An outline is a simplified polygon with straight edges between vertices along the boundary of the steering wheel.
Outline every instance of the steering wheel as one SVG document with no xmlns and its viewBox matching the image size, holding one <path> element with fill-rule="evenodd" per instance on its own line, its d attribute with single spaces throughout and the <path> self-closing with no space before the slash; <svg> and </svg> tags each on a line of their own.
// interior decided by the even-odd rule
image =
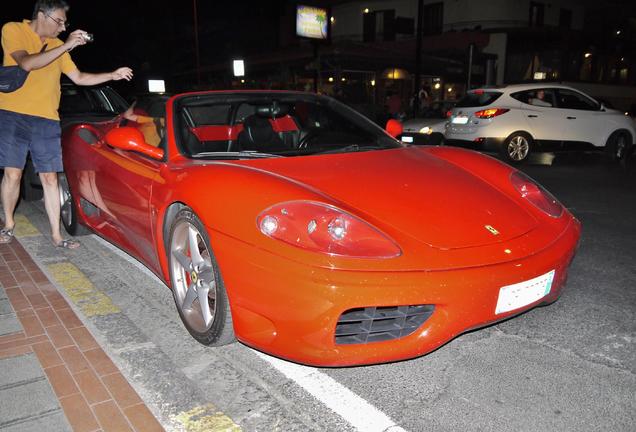
<svg viewBox="0 0 636 432">
<path fill-rule="evenodd" d="M 308 131 L 307 134 L 300 138 L 299 142 L 298 143 L 298 148 L 301 149 L 306 149 L 310 146 L 308 146 L 309 141 L 310 141 L 316 138 L 320 133 L 320 132 L 314 129 Z"/>
</svg>

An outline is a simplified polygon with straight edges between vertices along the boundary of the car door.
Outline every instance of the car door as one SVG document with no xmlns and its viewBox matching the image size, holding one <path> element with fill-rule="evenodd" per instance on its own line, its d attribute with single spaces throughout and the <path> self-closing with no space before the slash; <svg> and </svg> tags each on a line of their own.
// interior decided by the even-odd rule
<svg viewBox="0 0 636 432">
<path fill-rule="evenodd" d="M 603 131 L 606 127 L 603 121 L 603 116 L 598 103 L 589 97 L 573 89 L 559 88 L 557 94 L 558 111 L 560 111 L 565 125 L 563 139 L 569 143 L 591 143 L 597 145 L 604 145 L 602 142 Z"/>
<path fill-rule="evenodd" d="M 154 183 L 161 182 L 160 170 L 164 164 L 137 153 L 113 148 L 105 143 L 95 147 L 96 156 L 94 167 L 94 189 L 95 203 L 100 209 L 104 223 L 108 223 L 110 227 L 109 234 L 116 237 L 116 241 L 131 253 L 148 264 L 156 264 L 157 258 L 153 230 L 153 210 L 151 206 L 151 195 Z"/>
<path fill-rule="evenodd" d="M 558 148 L 561 146 L 565 125 L 558 111 L 554 108 L 556 95 L 553 89 L 549 88 L 542 88 L 523 91 L 510 95 L 521 102 L 520 108 L 530 130 L 529 131 L 537 143 L 544 149 Z M 542 95 L 541 99 L 539 96 L 540 92 Z"/>
</svg>

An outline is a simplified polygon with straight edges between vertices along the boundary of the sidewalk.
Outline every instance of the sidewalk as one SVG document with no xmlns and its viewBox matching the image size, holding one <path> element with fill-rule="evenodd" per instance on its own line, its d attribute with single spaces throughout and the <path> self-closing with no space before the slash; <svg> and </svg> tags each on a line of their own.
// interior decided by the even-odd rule
<svg viewBox="0 0 636 432">
<path fill-rule="evenodd" d="M 32 431 L 141 431 L 148 432 L 164 430 L 145 404 L 74 312 L 65 299 L 24 249 L 17 238 L 9 244 L 0 246 L 0 428 L 3 432 Z"/>
</svg>

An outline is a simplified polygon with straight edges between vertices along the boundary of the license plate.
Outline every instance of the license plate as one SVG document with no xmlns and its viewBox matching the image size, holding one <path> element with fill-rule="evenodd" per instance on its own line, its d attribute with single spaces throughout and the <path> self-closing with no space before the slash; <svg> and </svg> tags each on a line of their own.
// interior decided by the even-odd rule
<svg viewBox="0 0 636 432">
<path fill-rule="evenodd" d="M 536 278 L 500 288 L 495 314 L 498 314 L 517 309 L 532 303 L 544 297 L 550 292 L 555 273 L 555 269 L 549 272 Z"/>
<path fill-rule="evenodd" d="M 468 122 L 468 117 L 464 116 L 456 116 L 458 117 L 454 117 L 451 122 L 454 124 L 467 124 Z"/>
<path fill-rule="evenodd" d="M 409 143 L 413 143 L 414 140 L 412 136 L 402 136 L 401 139 L 402 142 Z"/>
</svg>

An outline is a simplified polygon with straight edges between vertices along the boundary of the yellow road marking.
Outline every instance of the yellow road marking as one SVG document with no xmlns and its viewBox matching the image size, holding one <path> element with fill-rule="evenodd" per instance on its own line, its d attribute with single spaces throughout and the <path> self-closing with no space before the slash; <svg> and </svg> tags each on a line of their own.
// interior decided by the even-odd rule
<svg viewBox="0 0 636 432">
<path fill-rule="evenodd" d="M 15 214 L 14 218 L 15 222 L 15 228 L 14 233 L 17 238 L 30 237 L 37 236 L 41 234 L 37 228 L 22 214 Z"/>
<path fill-rule="evenodd" d="M 207 404 L 203 406 L 196 407 L 191 410 L 181 413 L 174 418 L 181 424 L 186 432 L 240 432 L 242 429 L 237 425 L 227 416 L 218 410 L 211 404 Z"/>
<path fill-rule="evenodd" d="M 49 264 L 47 267 L 50 273 L 64 290 L 73 302 L 87 317 L 107 315 L 121 312 L 117 306 L 113 304 L 110 298 L 96 288 L 76 266 L 70 263 Z"/>
</svg>

